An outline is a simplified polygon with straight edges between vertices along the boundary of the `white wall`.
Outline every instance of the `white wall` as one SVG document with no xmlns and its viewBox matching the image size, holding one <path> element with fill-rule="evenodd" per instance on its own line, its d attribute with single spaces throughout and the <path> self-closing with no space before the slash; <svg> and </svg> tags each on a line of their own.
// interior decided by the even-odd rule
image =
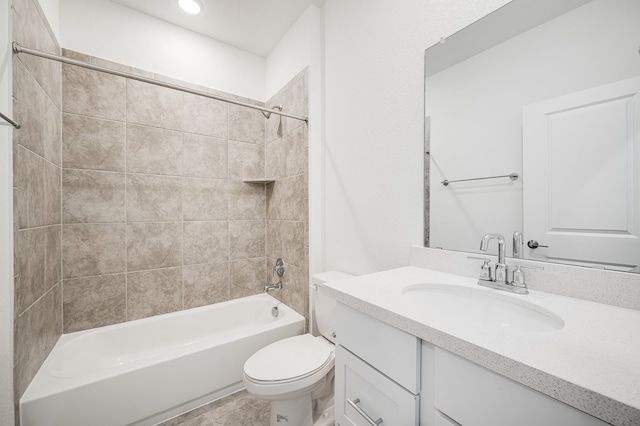
<svg viewBox="0 0 640 426">
<path fill-rule="evenodd" d="M 320 8 L 310 4 L 268 56 L 266 60 L 266 100 L 268 100 L 303 69 L 308 66 L 309 114 L 309 191 L 310 251 L 309 256 L 310 266 L 309 271 L 310 275 L 324 270 L 323 212 L 323 131 L 323 14 Z"/>
<path fill-rule="evenodd" d="M 523 232 L 522 185 L 527 176 L 522 176 L 522 107 L 528 104 L 639 75 L 637 45 L 640 35 L 637 19 L 640 14 L 640 3 L 632 0 L 595 0 L 430 77 L 427 87 L 428 112 L 432 117 L 431 140 L 432 163 L 431 184 L 431 246 L 477 252 L 481 236 L 488 232 L 501 234 L 508 238 L 516 231 Z M 518 172 L 522 178 L 512 184 L 508 179 L 443 186 L 440 182 L 444 179 L 460 179 L 470 177 L 506 174 Z M 510 242 L 506 249 L 510 256 L 512 250 Z"/>
<path fill-rule="evenodd" d="M 257 100 L 263 100 L 265 93 L 265 59 L 261 57 L 157 19 L 106 0 L 60 0 L 60 43 L 62 47 L 186 81 Z"/>
<path fill-rule="evenodd" d="M 13 231 L 12 162 L 12 132 L 9 126 L 0 125 L 0 297 L 0 425 L 9 425 L 14 423 L 13 387 L 13 325 L 14 277 L 13 264 Z M 3 2 L 0 11 L 0 112 L 12 118 L 11 82 L 12 56 L 10 47 L 11 37 L 10 7 L 8 2 Z"/>
<path fill-rule="evenodd" d="M 326 158 L 324 207 L 327 214 L 324 227 L 326 268 L 361 274 L 408 264 L 409 245 L 422 243 L 423 168 L 422 163 L 423 129 L 424 49 L 507 2 L 507 0 L 406 0 L 399 2 L 380 0 L 328 0 L 324 7 L 325 31 L 325 80 L 326 88 L 325 121 Z"/>
</svg>

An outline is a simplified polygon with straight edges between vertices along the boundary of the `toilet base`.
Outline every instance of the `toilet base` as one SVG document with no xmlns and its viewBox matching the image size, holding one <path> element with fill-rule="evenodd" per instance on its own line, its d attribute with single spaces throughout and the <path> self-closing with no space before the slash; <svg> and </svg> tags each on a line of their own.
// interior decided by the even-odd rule
<svg viewBox="0 0 640 426">
<path fill-rule="evenodd" d="M 271 401 L 271 405 L 270 426 L 283 426 L 287 425 L 296 426 L 313 426 L 312 417 L 312 403 L 311 394 L 307 394 L 297 398 L 285 400 L 275 400 Z"/>
</svg>

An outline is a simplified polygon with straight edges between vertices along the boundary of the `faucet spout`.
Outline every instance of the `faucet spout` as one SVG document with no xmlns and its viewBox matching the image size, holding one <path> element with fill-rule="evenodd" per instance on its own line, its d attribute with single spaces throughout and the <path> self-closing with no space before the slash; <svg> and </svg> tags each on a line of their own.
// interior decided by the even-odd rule
<svg viewBox="0 0 640 426">
<path fill-rule="evenodd" d="M 505 263 L 505 242 L 504 237 L 500 234 L 486 234 L 481 238 L 480 250 L 487 251 L 489 242 L 494 239 L 498 241 L 498 261 L 495 267 L 494 281 L 500 283 L 504 283 L 508 282 L 508 271 L 507 266 Z"/>
<path fill-rule="evenodd" d="M 498 264 L 505 264 L 505 242 L 504 237 L 500 234 L 486 234 L 481 238 L 480 250 L 487 251 L 489 242 L 490 240 L 495 239 L 498 241 Z"/>
<path fill-rule="evenodd" d="M 264 289 L 264 293 L 268 293 L 270 291 L 278 289 L 282 289 L 283 286 L 282 281 L 278 281 L 280 282 L 273 284 L 269 284 L 265 285 Z"/>
</svg>

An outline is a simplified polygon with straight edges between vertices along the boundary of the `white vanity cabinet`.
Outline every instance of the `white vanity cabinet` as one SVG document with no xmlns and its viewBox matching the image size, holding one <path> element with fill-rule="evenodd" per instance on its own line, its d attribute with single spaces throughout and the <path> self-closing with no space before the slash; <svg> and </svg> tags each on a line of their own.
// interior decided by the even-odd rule
<svg viewBox="0 0 640 426">
<path fill-rule="evenodd" d="M 338 304 L 337 315 L 336 377 L 336 421 L 339 426 L 411 425 L 438 426 L 605 426 L 605 422 L 467 360 L 342 304 Z"/>
<path fill-rule="evenodd" d="M 400 425 L 404 426 L 419 425 L 420 360 L 421 344 L 418 338 L 343 305 L 339 303 L 337 311 L 337 330 L 335 390 L 335 415 L 337 424 L 343 426 Z"/>
</svg>

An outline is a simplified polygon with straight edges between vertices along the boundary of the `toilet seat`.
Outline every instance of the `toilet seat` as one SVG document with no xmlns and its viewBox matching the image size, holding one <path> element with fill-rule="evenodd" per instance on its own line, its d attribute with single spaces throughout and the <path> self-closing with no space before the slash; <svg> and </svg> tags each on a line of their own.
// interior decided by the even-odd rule
<svg viewBox="0 0 640 426">
<path fill-rule="evenodd" d="M 332 344 L 320 337 L 316 337 L 310 334 L 300 335 L 281 340 L 267 346 L 258 351 L 247 360 L 244 366 L 244 376 L 255 384 L 271 385 L 276 384 L 283 384 L 302 380 L 319 372 L 332 367 L 334 362 L 334 348 Z"/>
</svg>

